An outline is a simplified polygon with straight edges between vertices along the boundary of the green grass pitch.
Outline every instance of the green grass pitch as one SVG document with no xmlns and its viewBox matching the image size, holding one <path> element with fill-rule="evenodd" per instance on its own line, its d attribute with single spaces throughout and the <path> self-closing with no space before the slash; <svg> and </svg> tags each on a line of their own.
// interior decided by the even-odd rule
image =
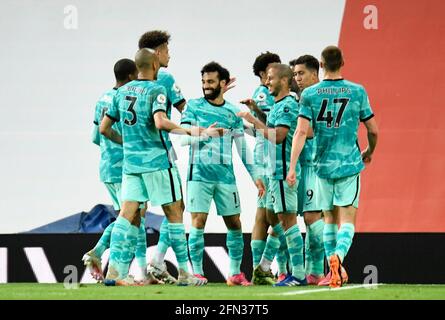
<svg viewBox="0 0 445 320">
<path fill-rule="evenodd" d="M 282 288 L 263 286 L 241 287 L 229 287 L 224 284 L 211 284 L 201 287 L 182 287 L 163 285 L 157 285 L 138 287 L 108 287 L 98 284 L 84 284 L 68 289 L 62 284 L 12 283 L 8 284 L 0 284 L 0 300 L 32 300 L 36 299 L 43 300 L 108 300 L 112 299 L 149 300 L 314 300 L 412 300 L 445 300 L 445 285 L 401 285 L 379 284 L 371 287 L 357 284 L 350 284 L 338 289 L 311 286 L 299 288 L 294 287 Z"/>
</svg>

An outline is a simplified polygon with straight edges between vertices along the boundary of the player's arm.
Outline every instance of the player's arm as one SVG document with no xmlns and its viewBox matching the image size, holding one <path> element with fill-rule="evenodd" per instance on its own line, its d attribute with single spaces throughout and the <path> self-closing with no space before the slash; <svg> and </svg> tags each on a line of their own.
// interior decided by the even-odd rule
<svg viewBox="0 0 445 320">
<path fill-rule="evenodd" d="M 186 100 L 184 99 L 180 101 L 179 102 L 179 103 L 174 104 L 174 106 L 178 111 L 178 112 L 182 113 L 184 110 L 186 104 Z"/>
<path fill-rule="evenodd" d="M 303 116 L 299 116 L 297 124 L 297 127 L 292 140 L 292 144 L 290 164 L 289 172 L 286 179 L 290 187 L 296 183 L 296 173 L 295 169 L 297 165 L 297 162 L 305 143 L 308 133 L 310 127 L 310 123 L 309 119 L 308 119 Z"/>
<path fill-rule="evenodd" d="M 255 112 L 255 113 L 260 121 L 264 124 L 267 122 L 267 114 L 261 110 L 253 99 L 245 99 L 241 101 L 240 102 L 240 103 L 245 104 L 251 111 Z"/>
<path fill-rule="evenodd" d="M 313 138 L 314 136 L 314 134 L 312 126 L 309 126 L 307 134 L 307 138 Z"/>
<path fill-rule="evenodd" d="M 158 130 L 163 130 L 174 134 L 194 136 L 220 136 L 225 133 L 224 129 L 220 128 L 216 128 L 216 122 L 207 128 L 195 127 L 196 126 L 184 127 L 180 126 L 175 123 L 169 119 L 166 114 L 163 110 L 158 110 L 154 115 L 154 119 L 155 125 Z"/>
<path fill-rule="evenodd" d="M 257 118 L 253 116 L 250 112 L 240 112 L 236 114 L 255 126 L 256 130 L 260 132 L 264 137 L 270 141 L 275 144 L 279 144 L 283 142 L 287 135 L 290 127 L 284 126 L 278 126 L 275 128 L 269 128 L 261 121 Z"/>
<path fill-rule="evenodd" d="M 166 131 L 170 133 L 184 135 L 191 135 L 192 133 L 192 128 L 184 128 L 178 125 L 169 119 L 168 118 L 166 113 L 162 110 L 158 110 L 158 111 L 154 113 L 154 119 L 155 125 L 158 130 L 162 130 Z"/>
<path fill-rule="evenodd" d="M 256 134 L 254 126 L 250 125 L 248 125 L 244 124 L 244 132 L 249 135 L 253 137 L 256 137 Z"/>
<path fill-rule="evenodd" d="M 253 160 L 253 155 L 248 145 L 244 135 L 241 131 L 240 133 L 235 133 L 234 138 L 235 143 L 237 151 L 245 167 L 255 184 L 258 190 L 259 197 L 263 197 L 265 193 L 265 189 L 264 182 L 259 178 L 256 167 Z"/>
<path fill-rule="evenodd" d="M 94 125 L 93 127 L 91 139 L 93 143 L 99 146 L 100 146 L 100 136 L 98 123 L 95 121 L 94 120 Z"/>
<path fill-rule="evenodd" d="M 116 120 L 111 117 L 110 115 L 106 114 L 102 120 L 100 126 L 100 133 L 112 141 L 118 144 L 122 144 L 122 137 L 119 133 L 112 129 L 112 126 Z"/>
<path fill-rule="evenodd" d="M 372 156 L 376 146 L 378 138 L 378 127 L 374 117 L 371 118 L 363 122 L 367 130 L 368 145 L 366 149 L 362 152 L 362 158 L 365 163 L 370 163 L 371 159 L 372 161 Z"/>
</svg>

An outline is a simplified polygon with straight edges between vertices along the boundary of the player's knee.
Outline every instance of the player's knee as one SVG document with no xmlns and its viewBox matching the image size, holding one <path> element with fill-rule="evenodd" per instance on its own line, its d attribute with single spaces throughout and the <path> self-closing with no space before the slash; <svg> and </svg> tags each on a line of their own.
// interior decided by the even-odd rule
<svg viewBox="0 0 445 320">
<path fill-rule="evenodd" d="M 321 212 L 305 212 L 304 215 L 304 221 L 307 226 L 308 226 L 323 218 L 322 217 Z"/>
<path fill-rule="evenodd" d="M 240 215 L 233 217 L 225 217 L 224 220 L 227 228 L 231 230 L 236 230 L 241 229 L 241 222 L 239 216 Z"/>
<path fill-rule="evenodd" d="M 297 223 L 296 216 L 297 215 L 291 214 L 287 215 L 283 215 L 282 220 L 281 219 L 282 225 L 284 230 L 288 230 L 291 227 Z"/>
<path fill-rule="evenodd" d="M 192 214 L 192 224 L 194 228 L 200 229 L 204 229 L 206 222 L 206 215 L 202 214 Z"/>
</svg>

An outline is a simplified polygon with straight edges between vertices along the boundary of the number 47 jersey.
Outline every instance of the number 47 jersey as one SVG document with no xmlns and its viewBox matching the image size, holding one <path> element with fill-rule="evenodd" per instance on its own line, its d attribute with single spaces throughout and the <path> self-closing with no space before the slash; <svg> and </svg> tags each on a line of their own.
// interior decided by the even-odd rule
<svg viewBox="0 0 445 320">
<path fill-rule="evenodd" d="M 311 120 L 314 131 L 313 156 L 316 175 L 324 179 L 334 179 L 346 177 L 359 173 L 364 167 L 357 138 L 359 123 L 369 120 L 374 116 L 370 106 L 367 94 L 363 86 L 341 79 L 336 80 L 325 80 L 304 90 L 301 97 L 299 116 Z"/>
<path fill-rule="evenodd" d="M 170 160 L 170 155 L 160 130 L 157 129 L 154 122 L 154 114 L 161 111 L 166 113 L 167 109 L 167 100 L 165 88 L 153 81 L 145 80 L 134 80 L 119 88 L 113 100 L 113 104 L 107 113 L 108 117 L 115 121 L 121 121 L 124 157 L 123 168 L 123 174 L 135 174 L 151 172 L 171 168 L 172 164 Z"/>
</svg>

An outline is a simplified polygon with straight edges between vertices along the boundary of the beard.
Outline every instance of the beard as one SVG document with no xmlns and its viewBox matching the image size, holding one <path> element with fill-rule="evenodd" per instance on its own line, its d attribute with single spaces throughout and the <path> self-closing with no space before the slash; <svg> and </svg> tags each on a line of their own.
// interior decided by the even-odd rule
<svg viewBox="0 0 445 320">
<path fill-rule="evenodd" d="M 218 87 L 214 89 L 208 89 L 206 90 L 211 90 L 211 93 L 206 94 L 204 88 L 203 91 L 204 97 L 209 100 L 213 100 L 217 98 L 220 94 L 222 89 L 220 85 L 218 85 Z"/>
<path fill-rule="evenodd" d="M 272 89 L 273 88 L 269 88 L 269 91 L 271 95 L 275 97 L 278 96 L 278 95 L 281 90 L 281 86 L 280 85 L 276 85 L 278 86 L 274 86 L 276 87 Z"/>
</svg>

